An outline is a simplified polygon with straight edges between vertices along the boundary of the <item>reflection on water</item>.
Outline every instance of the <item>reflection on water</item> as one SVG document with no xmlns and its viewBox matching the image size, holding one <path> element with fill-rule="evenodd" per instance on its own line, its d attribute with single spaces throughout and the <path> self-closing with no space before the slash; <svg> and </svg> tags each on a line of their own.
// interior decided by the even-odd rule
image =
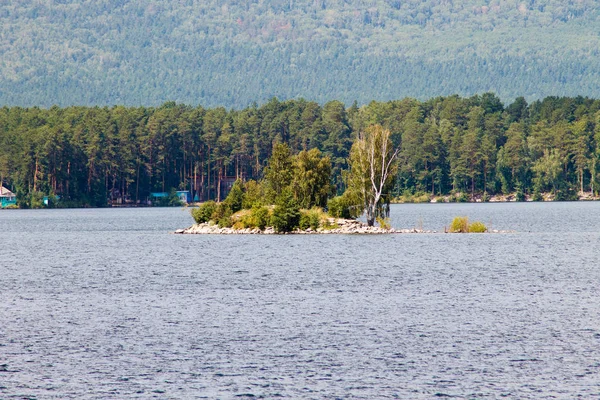
<svg viewBox="0 0 600 400">
<path fill-rule="evenodd" d="M 503 235 L 269 236 L 217 236 L 171 235 L 167 232 L 192 224 L 188 212 L 180 209 L 0 211 L 0 398 L 120 398 L 124 397 L 191 398 L 228 398 L 239 396 L 306 398 L 430 398 L 434 396 L 531 398 L 597 396 L 600 391 L 600 286 L 600 203 L 547 203 L 543 204 L 495 204 L 405 205 L 392 207 L 392 226 L 400 228 L 422 225 L 427 229 L 443 230 L 455 215 L 467 215 L 499 229 L 515 229 L 519 233 Z"/>
</svg>

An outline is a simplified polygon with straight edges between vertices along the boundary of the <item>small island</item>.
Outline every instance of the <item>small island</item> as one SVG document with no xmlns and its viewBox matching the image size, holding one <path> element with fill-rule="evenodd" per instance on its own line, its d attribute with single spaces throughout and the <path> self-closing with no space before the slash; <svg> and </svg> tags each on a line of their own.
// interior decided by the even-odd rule
<svg viewBox="0 0 600 400">
<path fill-rule="evenodd" d="M 188 228 L 176 230 L 177 234 L 379 234 L 402 233 L 437 233 L 420 229 L 395 229 L 390 226 L 389 215 L 391 198 L 388 194 L 393 183 L 396 165 L 395 161 L 398 153 L 391 144 L 389 131 L 378 125 L 374 125 L 358 135 L 352 147 L 348 161 L 349 170 L 345 177 L 345 191 L 337 196 L 338 189 L 331 181 L 332 164 L 329 157 L 324 155 L 317 149 L 305 150 L 293 156 L 287 144 L 275 143 L 262 180 L 258 181 L 252 180 L 245 182 L 239 179 L 234 183 L 226 199 L 221 202 L 207 201 L 192 209 L 191 214 L 197 224 Z M 480 223 L 469 224 L 467 218 L 456 220 L 443 232 L 477 233 L 488 232 L 487 228 Z M 366 223 L 356 219 L 363 213 L 366 217 Z"/>
<path fill-rule="evenodd" d="M 190 212 L 197 224 L 187 229 L 180 230 L 176 233 L 219 233 L 223 234 L 238 233 L 298 233 L 302 234 L 317 233 L 359 233 L 368 234 L 395 233 L 388 222 L 390 198 L 387 194 L 392 186 L 398 152 L 391 144 L 390 131 L 379 125 L 373 125 L 357 136 L 348 159 L 349 170 L 345 178 L 343 194 L 336 196 L 339 188 L 331 182 L 332 163 L 329 156 L 324 156 L 318 149 L 304 150 L 294 156 L 287 144 L 275 143 L 262 180 L 258 182 L 251 179 L 244 183 L 239 178 L 234 184 L 225 200 L 219 203 L 212 201 L 205 202 Z M 355 219 L 364 213 L 366 214 L 366 224 Z"/>
</svg>

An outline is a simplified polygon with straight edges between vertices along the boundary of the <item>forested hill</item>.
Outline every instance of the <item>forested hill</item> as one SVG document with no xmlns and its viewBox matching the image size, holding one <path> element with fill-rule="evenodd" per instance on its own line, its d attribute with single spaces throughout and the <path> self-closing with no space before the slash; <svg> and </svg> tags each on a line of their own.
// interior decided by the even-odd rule
<svg viewBox="0 0 600 400">
<path fill-rule="evenodd" d="M 493 90 L 506 103 L 521 95 L 529 101 L 551 95 L 600 95 L 600 13 L 596 0 L 244 0 L 182 0 L 178 1 L 136 0 L 24 0 L 4 2 L 0 10 L 0 104 L 9 106 L 94 105 L 159 105 L 166 101 L 243 108 L 255 101 L 262 104 L 275 95 L 282 99 L 305 97 L 322 103 L 336 99 L 348 104 L 410 97 L 421 99 L 450 94 L 470 95 Z"/>
</svg>

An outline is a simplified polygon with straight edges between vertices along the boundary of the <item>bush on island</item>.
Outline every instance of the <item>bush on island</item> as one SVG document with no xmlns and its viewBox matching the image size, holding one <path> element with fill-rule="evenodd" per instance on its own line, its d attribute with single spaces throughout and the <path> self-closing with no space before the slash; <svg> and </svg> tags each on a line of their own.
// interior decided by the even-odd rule
<svg viewBox="0 0 600 400">
<path fill-rule="evenodd" d="M 471 233 L 484 233 L 487 231 L 487 227 L 482 223 L 477 221 L 473 223 L 468 226 L 468 232 Z"/>
<path fill-rule="evenodd" d="M 376 217 L 376 220 L 379 225 L 382 229 L 387 229 L 387 230 L 391 229 L 391 223 L 389 218 Z"/>
<path fill-rule="evenodd" d="M 343 195 L 334 197 L 328 201 L 327 206 L 327 212 L 331 217 L 347 219 L 356 218 L 362 213 L 362 209 L 357 202 L 358 201 L 353 201 L 354 196 L 353 196 L 346 191 Z M 357 213 L 358 209 L 360 211 Z"/>
<path fill-rule="evenodd" d="M 302 230 L 307 230 L 309 227 L 313 230 L 317 230 L 321 225 L 321 220 L 327 217 L 326 215 L 320 207 L 314 207 L 309 210 L 300 210 L 301 216 L 300 214 L 299 227 Z"/>
<path fill-rule="evenodd" d="M 203 203 L 197 208 L 192 209 L 191 214 L 197 224 L 205 223 L 209 221 L 216 208 L 216 202 L 212 201 L 208 201 Z"/>
<path fill-rule="evenodd" d="M 468 218 L 466 217 L 455 217 L 452 222 L 450 226 L 450 232 L 457 233 L 467 233 L 468 231 Z"/>
<path fill-rule="evenodd" d="M 233 226 L 233 222 L 230 216 L 223 216 L 218 220 L 218 224 L 219 228 L 229 228 Z"/>
<path fill-rule="evenodd" d="M 268 207 L 255 205 L 251 210 L 244 210 L 245 215 L 242 215 L 239 222 L 241 222 L 243 228 L 257 228 L 263 231 L 268 224 L 270 215 Z M 234 224 L 234 228 L 236 227 Z"/>
<path fill-rule="evenodd" d="M 468 217 L 455 217 L 451 223 L 449 231 L 453 233 L 482 233 L 487 232 L 487 227 L 482 223 L 477 221 L 469 224 Z"/>
<path fill-rule="evenodd" d="M 216 203 L 216 205 L 212 214 L 211 215 L 210 219 L 219 223 L 223 218 L 228 218 L 233 214 L 228 204 L 224 202 L 220 202 L 222 203 Z"/>
<path fill-rule="evenodd" d="M 268 207 L 264 206 L 253 206 L 251 215 L 256 227 L 262 230 L 264 230 L 269 223 L 270 215 Z"/>
</svg>

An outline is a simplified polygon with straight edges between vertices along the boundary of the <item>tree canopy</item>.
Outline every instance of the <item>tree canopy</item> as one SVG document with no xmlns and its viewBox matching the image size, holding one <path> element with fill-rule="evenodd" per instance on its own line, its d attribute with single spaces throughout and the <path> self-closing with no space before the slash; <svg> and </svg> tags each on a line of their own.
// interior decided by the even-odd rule
<svg viewBox="0 0 600 400">
<path fill-rule="evenodd" d="M 448 194 L 454 192 L 496 194 L 521 190 L 528 193 L 553 191 L 560 199 L 572 198 L 582 191 L 598 191 L 600 148 L 600 100 L 583 97 L 549 97 L 529 104 L 522 97 L 506 106 L 492 93 L 463 98 L 458 96 L 438 97 L 424 101 L 409 98 L 385 102 L 372 102 L 365 106 L 346 106 L 338 101 L 323 105 L 305 100 L 280 101 L 274 98 L 263 105 L 231 110 L 167 103 L 159 107 L 102 107 L 0 108 L 0 176 L 4 185 L 16 193 L 23 207 L 38 195 L 59 195 L 62 205 L 100 206 L 119 200 L 134 203 L 148 199 L 152 192 L 169 192 L 171 188 L 189 190 L 199 201 L 223 199 L 230 186 L 238 179 L 244 182 L 263 179 L 272 166 L 267 161 L 279 144 L 283 147 L 282 163 L 297 174 L 283 171 L 282 185 L 289 185 L 299 202 L 322 205 L 327 187 L 340 194 L 346 189 L 343 177 L 354 138 L 370 126 L 379 125 L 390 132 L 391 145 L 399 149 L 398 169 L 392 190 L 394 196 L 405 193 Z M 328 185 L 324 181 L 328 171 L 324 158 L 329 158 L 331 167 Z M 262 188 L 244 188 L 260 198 Z M 309 167 L 316 175 L 306 174 Z"/>
<path fill-rule="evenodd" d="M 394 99 L 400 94 L 424 100 L 430 97 L 457 93 L 466 96 L 494 90 L 504 102 L 521 95 L 529 102 L 550 95 L 597 95 L 600 88 L 600 38 L 598 34 L 599 10 L 594 0 L 464 0 L 458 1 L 436 0 L 267 0 L 263 1 L 205 0 L 176 1 L 136 0 L 86 2 L 79 0 L 43 1 L 22 1 L 5 3 L 0 11 L 2 59 L 0 63 L 0 104 L 15 106 L 96 105 L 160 106 L 166 99 L 196 105 L 244 108 L 256 101 L 262 103 L 275 95 L 282 99 L 311 98 L 322 104 L 336 99 L 348 104 L 355 100 L 360 104 Z M 326 130 L 338 125 L 338 138 L 347 134 L 343 120 L 330 118 L 323 120 Z M 303 118 L 314 118 L 314 110 L 308 110 Z M 517 104 L 511 112 L 517 116 L 520 108 Z"/>
</svg>

